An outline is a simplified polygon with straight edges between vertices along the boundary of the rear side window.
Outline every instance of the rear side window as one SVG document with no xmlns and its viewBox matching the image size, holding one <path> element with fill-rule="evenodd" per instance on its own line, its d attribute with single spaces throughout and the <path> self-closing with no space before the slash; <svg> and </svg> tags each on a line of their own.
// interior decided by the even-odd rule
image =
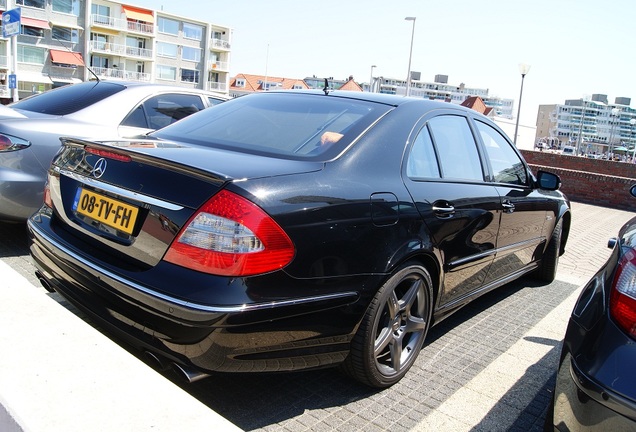
<svg viewBox="0 0 636 432">
<path fill-rule="evenodd" d="M 413 145 L 407 164 L 407 175 L 412 178 L 440 178 L 439 168 L 433 144 L 429 133 L 427 127 L 424 127 L 418 135 Z"/>
<path fill-rule="evenodd" d="M 205 111 L 200 115 L 192 117 L 153 134 L 161 138 L 187 142 L 198 145 L 233 149 L 252 153 L 267 154 L 292 158 L 318 158 L 336 155 L 349 144 L 377 119 L 392 108 L 387 105 L 352 99 L 314 94 L 282 93 L 259 93 L 238 98 L 217 105 Z"/>
<path fill-rule="evenodd" d="M 80 83 L 66 86 L 51 90 L 38 94 L 17 102 L 10 105 L 12 108 L 44 114 L 55 115 L 67 115 L 81 110 L 95 103 L 113 95 L 125 89 L 125 86 L 118 84 L 104 81 L 96 82 L 90 82 Z"/>
<path fill-rule="evenodd" d="M 432 118 L 428 123 L 441 165 L 442 177 L 446 179 L 457 179 L 484 182 L 483 172 L 480 159 L 475 140 L 469 126 L 468 121 L 465 117 L 452 115 L 445 115 Z"/>
<path fill-rule="evenodd" d="M 197 95 L 175 94 L 162 94 L 150 98 L 138 105 L 126 118 L 122 123 L 123 126 L 127 126 L 151 129 L 160 129 L 199 111 L 203 110 L 205 107 L 201 98 Z"/>
</svg>

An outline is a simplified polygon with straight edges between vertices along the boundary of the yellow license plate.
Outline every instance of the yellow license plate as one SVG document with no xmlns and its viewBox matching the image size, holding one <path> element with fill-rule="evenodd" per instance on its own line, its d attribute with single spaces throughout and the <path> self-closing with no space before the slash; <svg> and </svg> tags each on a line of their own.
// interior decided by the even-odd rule
<svg viewBox="0 0 636 432">
<path fill-rule="evenodd" d="M 118 200 L 81 188 L 79 188 L 75 198 L 73 207 L 78 213 L 100 222 L 110 227 L 117 229 L 131 235 L 134 228 L 138 213 L 138 208 Z"/>
</svg>

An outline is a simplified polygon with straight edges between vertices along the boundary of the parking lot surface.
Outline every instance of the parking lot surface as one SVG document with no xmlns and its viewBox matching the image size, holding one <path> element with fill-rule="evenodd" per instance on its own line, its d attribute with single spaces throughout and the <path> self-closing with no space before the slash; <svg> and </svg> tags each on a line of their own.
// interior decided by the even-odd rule
<svg viewBox="0 0 636 432">
<path fill-rule="evenodd" d="M 539 285 L 529 278 L 520 280 L 484 296 L 433 328 L 417 361 L 405 378 L 391 388 L 379 391 L 364 387 L 348 379 L 336 369 L 297 373 L 262 375 L 216 375 L 193 384 L 185 384 L 170 374 L 164 375 L 199 401 L 243 430 L 284 431 L 325 431 L 329 430 L 398 431 L 450 430 L 455 431 L 541 431 L 550 397 L 562 339 L 570 312 L 580 288 L 595 272 L 610 254 L 606 243 L 633 214 L 629 212 L 573 203 L 573 222 L 566 254 L 561 258 L 557 280 L 549 285 Z M 23 225 L 0 224 L 0 259 L 35 285 L 39 286 L 28 253 Z M 73 309 L 58 296 L 41 289 L 41 294 L 51 296 L 74 313 Z M 66 390 L 60 389 L 60 399 Z"/>
</svg>

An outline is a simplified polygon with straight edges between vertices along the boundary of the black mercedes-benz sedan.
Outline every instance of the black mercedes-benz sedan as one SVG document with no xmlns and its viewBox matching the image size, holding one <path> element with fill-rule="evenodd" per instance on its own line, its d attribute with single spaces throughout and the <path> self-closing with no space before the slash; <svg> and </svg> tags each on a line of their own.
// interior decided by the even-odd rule
<svg viewBox="0 0 636 432">
<path fill-rule="evenodd" d="M 401 379 L 416 360 L 430 327 L 480 295 L 529 273 L 546 282 L 554 280 L 560 254 L 564 252 L 571 219 L 568 200 L 559 192 L 560 178 L 540 170 L 535 177 L 513 144 L 493 122 L 474 111 L 448 103 L 375 94 L 329 91 L 325 92 L 267 92 L 237 98 L 191 116 L 139 140 L 97 142 L 66 138 L 49 171 L 44 205 L 28 222 L 31 250 L 41 282 L 93 316 L 105 328 L 114 331 L 154 357 L 185 372 L 192 381 L 214 371 L 235 372 L 287 371 L 340 365 L 347 374 L 372 387 L 387 387 Z"/>
<path fill-rule="evenodd" d="M 628 221 L 608 244 L 613 250 L 607 261 L 583 288 L 570 318 L 563 344 L 556 381 L 553 404 L 548 413 L 546 424 L 547 430 L 564 431 L 636 431 L 636 217 Z M 636 197 L 636 186 L 632 186 L 631 194 Z"/>
</svg>

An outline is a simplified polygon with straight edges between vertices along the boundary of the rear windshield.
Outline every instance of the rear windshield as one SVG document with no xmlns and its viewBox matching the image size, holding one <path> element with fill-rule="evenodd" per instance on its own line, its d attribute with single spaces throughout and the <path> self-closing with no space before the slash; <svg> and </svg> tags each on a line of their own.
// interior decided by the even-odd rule
<svg viewBox="0 0 636 432">
<path fill-rule="evenodd" d="M 216 106 L 188 118 L 151 134 L 156 137 L 199 145 L 293 158 L 319 158 L 332 157 L 338 154 L 375 121 L 392 108 L 382 104 L 344 98 L 330 95 L 289 93 L 261 93 L 241 97 Z"/>
<path fill-rule="evenodd" d="M 42 93 L 11 104 L 11 108 L 51 115 L 67 115 L 83 109 L 101 100 L 119 92 L 126 88 L 120 84 L 101 81 L 97 82 L 92 81 L 83 83 L 69 85 Z"/>
</svg>

